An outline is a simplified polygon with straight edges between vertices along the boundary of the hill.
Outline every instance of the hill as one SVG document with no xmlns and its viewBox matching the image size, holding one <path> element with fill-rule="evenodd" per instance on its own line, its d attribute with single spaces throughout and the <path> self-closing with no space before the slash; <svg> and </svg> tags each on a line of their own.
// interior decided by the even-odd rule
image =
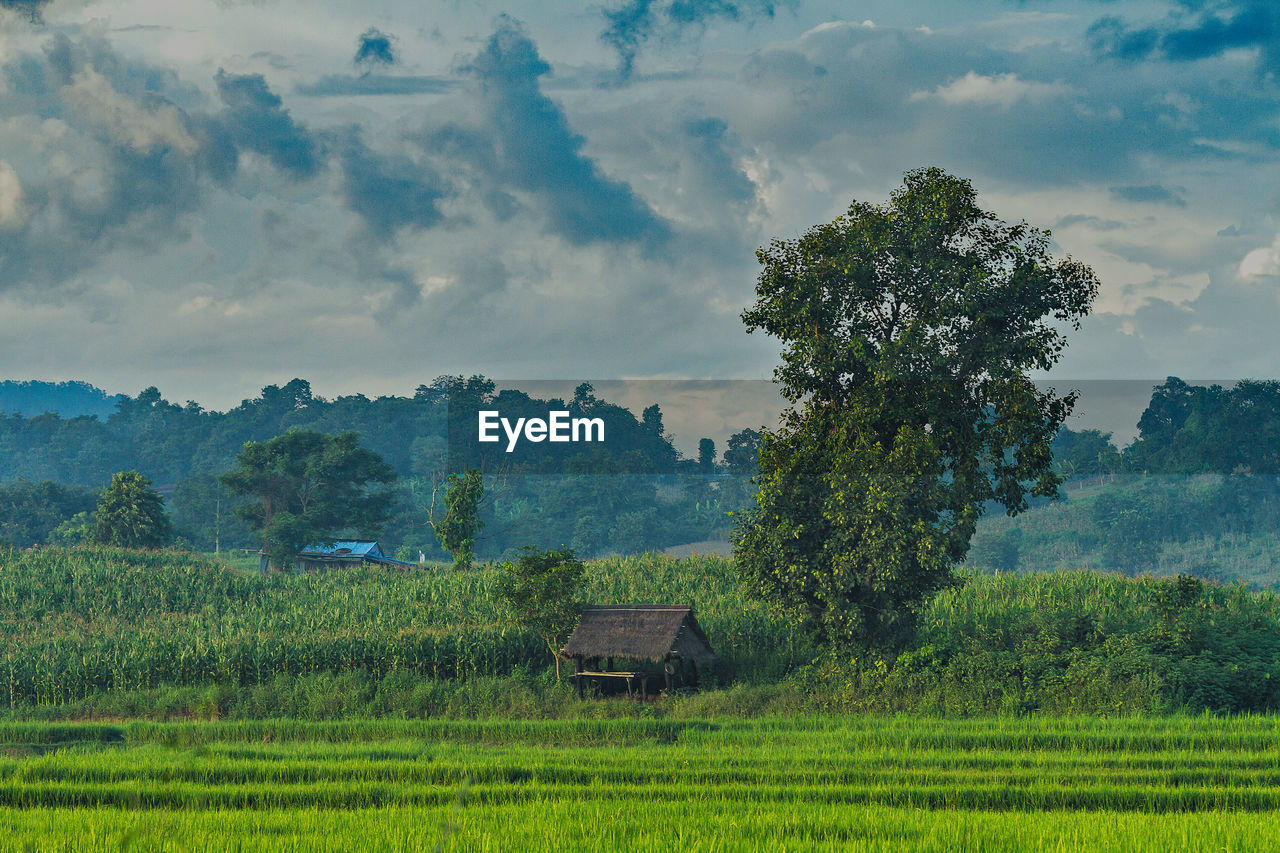
<svg viewBox="0 0 1280 853">
<path fill-rule="evenodd" d="M 110 395 L 101 389 L 82 381 L 51 382 L 34 380 L 1 380 L 0 385 L 0 411 L 10 415 L 21 414 L 32 417 L 47 413 L 55 413 L 65 419 L 91 415 L 105 421 L 115 410 L 116 405 L 125 395 Z"/>
<path fill-rule="evenodd" d="M 1211 473 L 1191 475 L 1118 475 L 1073 482 L 1063 493 L 1062 499 L 1032 507 L 1020 516 L 989 515 L 980 521 L 968 562 L 976 568 L 995 571 L 1047 571 L 1082 568 L 1132 575 L 1148 573 L 1160 576 L 1184 574 L 1222 582 L 1240 581 L 1256 589 L 1280 589 L 1280 478 L 1273 475 L 1228 475 Z"/>
</svg>

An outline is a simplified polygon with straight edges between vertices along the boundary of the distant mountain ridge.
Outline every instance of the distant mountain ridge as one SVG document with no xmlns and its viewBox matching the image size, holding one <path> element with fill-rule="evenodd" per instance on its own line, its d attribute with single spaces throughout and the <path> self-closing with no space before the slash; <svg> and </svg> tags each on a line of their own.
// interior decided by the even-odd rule
<svg viewBox="0 0 1280 853">
<path fill-rule="evenodd" d="M 84 415 L 92 415 L 104 420 L 114 412 L 117 404 L 126 395 L 118 394 L 112 395 L 84 381 L 51 382 L 36 380 L 1 380 L 0 385 L 0 412 L 11 415 L 20 413 L 26 417 L 32 417 L 48 412 L 55 412 L 65 419 Z"/>
</svg>

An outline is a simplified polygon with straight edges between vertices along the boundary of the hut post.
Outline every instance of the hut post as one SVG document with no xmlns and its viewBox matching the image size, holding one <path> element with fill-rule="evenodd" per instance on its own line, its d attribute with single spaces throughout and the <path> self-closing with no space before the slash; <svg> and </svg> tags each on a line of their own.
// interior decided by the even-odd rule
<svg viewBox="0 0 1280 853">
<path fill-rule="evenodd" d="M 581 656 L 574 656 L 575 668 L 575 673 L 574 677 L 577 696 L 580 700 L 584 698 L 582 679 L 582 660 Z"/>
</svg>

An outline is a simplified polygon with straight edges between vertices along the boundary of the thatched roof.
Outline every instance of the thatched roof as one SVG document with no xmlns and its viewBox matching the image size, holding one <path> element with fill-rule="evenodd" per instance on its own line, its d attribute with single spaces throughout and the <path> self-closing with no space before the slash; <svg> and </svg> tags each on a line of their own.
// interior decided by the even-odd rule
<svg viewBox="0 0 1280 853">
<path fill-rule="evenodd" d="M 706 636 L 697 622 L 691 606 L 639 604 L 635 605 L 589 606 L 584 609 L 577 627 L 561 651 L 562 657 L 614 657 L 660 661 L 670 656 L 700 663 L 711 660 L 714 655 Z"/>
</svg>

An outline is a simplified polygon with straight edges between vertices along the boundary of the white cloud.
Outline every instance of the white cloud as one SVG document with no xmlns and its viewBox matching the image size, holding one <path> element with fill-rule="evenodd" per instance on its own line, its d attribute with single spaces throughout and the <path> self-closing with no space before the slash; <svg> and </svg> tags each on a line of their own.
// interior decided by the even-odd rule
<svg viewBox="0 0 1280 853">
<path fill-rule="evenodd" d="M 1238 272 L 1242 278 L 1253 278 L 1280 275 L 1280 234 L 1276 238 L 1270 246 L 1262 247 L 1250 251 L 1242 260 L 1239 265 Z"/>
<path fill-rule="evenodd" d="M 1014 73 L 987 76 L 970 70 L 962 77 L 956 78 L 932 91 L 917 91 L 911 94 L 910 100 L 938 99 L 950 105 L 972 104 L 1008 108 L 1021 100 L 1040 101 L 1075 93 L 1075 88 L 1061 82 L 1049 83 L 1022 80 Z"/>
<path fill-rule="evenodd" d="M 18 176 L 7 161 L 0 160 L 0 227 L 21 225 L 25 220 L 26 216 L 23 203 L 22 188 Z"/>
<path fill-rule="evenodd" d="M 62 89 L 67 102 L 104 127 L 113 138 L 139 151 L 145 151 L 158 147 L 173 147 L 188 155 L 193 154 L 198 146 L 194 138 L 187 133 L 178 110 L 171 105 L 163 104 L 151 111 L 117 92 L 106 78 L 91 68 L 86 68 L 72 77 L 72 83 Z"/>
</svg>

